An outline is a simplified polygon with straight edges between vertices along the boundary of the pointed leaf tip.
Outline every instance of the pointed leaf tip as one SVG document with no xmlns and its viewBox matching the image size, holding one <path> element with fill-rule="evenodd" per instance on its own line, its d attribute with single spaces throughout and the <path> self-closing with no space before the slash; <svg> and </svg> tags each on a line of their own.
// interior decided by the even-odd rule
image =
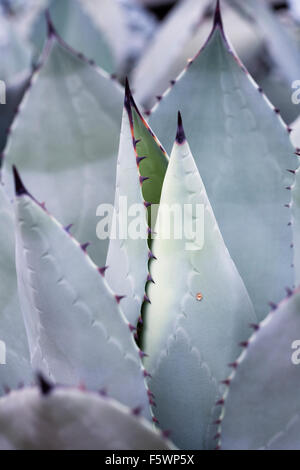
<svg viewBox="0 0 300 470">
<path fill-rule="evenodd" d="M 54 388 L 54 387 L 51 383 L 46 380 L 42 373 L 38 373 L 37 375 L 37 379 L 38 385 L 42 394 L 43 395 L 45 396 L 50 394 Z"/>
<path fill-rule="evenodd" d="M 129 81 L 127 77 L 126 76 L 125 83 L 125 98 L 124 105 L 130 117 L 131 115 L 132 117 L 132 107 L 133 107 L 140 117 L 142 120 L 142 115 L 134 99 L 129 85 Z M 136 142 L 138 143 L 140 140 L 140 139 Z M 147 114 L 146 111 L 145 114 Z"/>
<path fill-rule="evenodd" d="M 127 111 L 127 112 L 131 114 L 131 106 L 132 96 L 129 84 L 128 78 L 126 76 L 125 83 L 125 94 L 124 105 Z"/>
<path fill-rule="evenodd" d="M 182 121 L 181 113 L 179 111 L 178 113 L 178 124 L 176 137 L 176 141 L 179 145 L 183 144 L 186 140 L 186 139 L 183 126 Z"/>
<path fill-rule="evenodd" d="M 45 15 L 47 26 L 47 35 L 49 39 L 52 36 L 56 35 L 56 31 L 51 18 L 49 10 L 47 9 L 45 13 Z"/>
<path fill-rule="evenodd" d="M 214 21 L 213 30 L 214 30 L 218 27 L 220 28 L 223 33 L 223 22 L 221 12 L 220 4 L 220 0 L 217 0 L 215 10 L 214 17 Z"/>
<path fill-rule="evenodd" d="M 25 194 L 30 195 L 24 185 L 22 181 L 18 171 L 15 165 L 13 165 L 13 171 L 15 187 L 15 192 L 17 196 L 20 196 Z"/>
</svg>

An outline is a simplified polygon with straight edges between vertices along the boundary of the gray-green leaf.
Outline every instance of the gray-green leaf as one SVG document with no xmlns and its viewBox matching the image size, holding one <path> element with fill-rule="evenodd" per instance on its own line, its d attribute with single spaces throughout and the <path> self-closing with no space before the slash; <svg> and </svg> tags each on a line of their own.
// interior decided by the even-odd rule
<svg viewBox="0 0 300 470">
<path fill-rule="evenodd" d="M 100 241 L 96 235 L 97 218 L 96 209 L 100 203 L 112 203 L 114 195 L 115 169 L 117 155 L 123 98 L 122 89 L 101 70 L 93 67 L 70 51 L 52 34 L 48 41 L 47 54 L 40 69 L 34 75 L 31 87 L 22 103 L 19 113 L 15 121 L 5 152 L 3 170 L 3 178 L 8 188 L 10 196 L 13 197 L 13 186 L 11 174 L 11 165 L 16 164 L 22 173 L 25 181 L 40 201 L 45 201 L 49 210 L 65 225 L 74 224 L 74 235 L 82 243 L 91 242 L 90 254 L 99 266 L 105 263 L 108 241 Z"/>
<path fill-rule="evenodd" d="M 0 396 L 8 388 L 16 388 L 21 384 L 30 384 L 32 378 L 28 343 L 24 323 L 19 304 L 17 286 L 17 280 L 15 264 L 15 243 L 13 209 L 7 198 L 2 185 L 0 187 L 0 297 L 0 343 L 1 356 L 0 365 Z"/>
<path fill-rule="evenodd" d="M 259 329 L 251 338 L 247 348 L 237 362 L 236 372 L 231 377 L 231 381 L 226 399 L 221 428 L 221 448 L 226 449 L 300 449 L 299 435 L 300 431 L 300 403 L 299 399 L 300 377 L 299 354 L 300 348 L 300 294 L 299 290 L 279 304 L 278 308 L 270 314 L 260 325 Z"/>
<path fill-rule="evenodd" d="M 0 400 L 0 449 L 5 450 L 136 450 L 167 450 L 174 449 L 172 443 L 155 431 L 147 421 L 136 415 L 138 411 L 128 409 L 116 401 L 101 397 L 94 393 L 72 389 L 57 388 L 45 395 L 35 388 L 12 393 Z"/>
<path fill-rule="evenodd" d="M 292 184 L 293 177 L 286 169 L 295 169 L 297 164 L 286 127 L 252 80 L 230 48 L 224 35 L 218 9 L 213 30 L 206 45 L 182 74 L 153 111 L 150 122 L 155 132 L 164 137 L 162 141 L 168 152 L 171 145 L 177 109 L 182 111 L 191 147 L 226 244 L 248 290 L 259 318 L 265 318 L 268 301 L 279 301 L 283 294 L 284 286 L 293 286 L 292 253 L 291 246 L 292 236 L 289 206 L 290 192 L 284 189 Z"/>
<path fill-rule="evenodd" d="M 182 448 L 204 449 L 215 447 L 213 437 L 217 430 L 213 423 L 219 415 L 214 403 L 221 395 L 220 381 L 228 374 L 228 364 L 235 359 L 240 349 L 239 341 L 246 340 L 250 333 L 249 323 L 257 321 L 254 310 L 244 285 L 224 243 L 188 144 L 184 141 L 174 145 L 163 186 L 153 246 L 153 253 L 156 258 L 150 263 L 150 272 L 154 282 L 149 284 L 147 292 L 150 300 L 146 310 L 145 351 L 149 356 L 144 362 L 152 377 L 150 384 L 157 406 L 153 411 L 161 426 L 174 432 L 172 437 L 176 445 Z M 176 205 L 183 218 L 182 226 L 176 218 L 174 227 L 168 228 L 169 220 L 165 207 L 172 211 Z M 185 231 L 178 233 L 178 228 Z"/>
<path fill-rule="evenodd" d="M 53 23 L 59 35 L 72 47 L 94 61 L 98 65 L 108 72 L 115 72 L 114 60 L 111 52 L 106 40 L 101 31 L 96 25 L 92 16 L 89 15 L 79 0 L 53 0 L 50 2 L 49 13 Z M 47 38 L 47 25 L 44 12 L 43 11 L 34 25 L 31 39 L 40 53 Z"/>
<path fill-rule="evenodd" d="M 71 385 L 83 384 L 91 390 L 105 389 L 110 396 L 131 407 L 142 406 L 142 415 L 150 417 L 144 373 L 140 359 L 140 353 L 134 341 L 130 327 L 118 305 L 120 301 L 108 286 L 101 272 L 86 254 L 85 250 L 48 212 L 29 196 L 16 174 L 16 188 L 17 248 L 16 253 L 18 282 L 20 301 L 27 328 L 33 368 L 41 371 L 55 382 Z"/>
</svg>

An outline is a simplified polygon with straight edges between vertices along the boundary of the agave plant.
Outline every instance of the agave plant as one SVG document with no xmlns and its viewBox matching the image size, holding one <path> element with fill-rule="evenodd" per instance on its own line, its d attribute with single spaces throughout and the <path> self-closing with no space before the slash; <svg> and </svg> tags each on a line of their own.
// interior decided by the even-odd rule
<svg viewBox="0 0 300 470">
<path fill-rule="evenodd" d="M 299 185 L 298 160 L 300 142 L 296 123 L 289 127 L 250 75 L 229 42 L 223 24 L 218 0 L 212 29 L 203 47 L 159 98 L 150 112 L 142 113 L 126 81 L 125 88 L 76 49 L 72 27 L 63 39 L 56 29 L 59 4 L 54 1 L 47 14 L 47 40 L 37 65 L 17 101 L 21 100 L 9 131 L 2 159 L 0 197 L 1 242 L 0 287 L 0 352 L 6 359 L 0 367 L 0 449 L 300 449 L 299 399 L 300 293 Z M 120 198 L 125 198 L 129 207 L 137 205 L 144 210 L 138 238 L 111 237 L 109 243 L 97 237 L 98 204 L 114 203 L 117 225 L 127 216 Z M 176 237 L 176 226 L 171 227 L 168 239 L 157 236 L 169 225 L 163 208 L 190 206 L 185 223 L 193 228 L 193 236 Z M 147 105 L 153 91 L 163 84 L 170 70 L 154 71 L 153 89 L 138 88 L 136 96 Z M 132 74 L 137 86 L 150 60 L 146 54 Z M 194 20 L 192 15 L 186 17 L 187 29 L 179 34 L 180 47 L 185 44 Z M 274 29 L 273 15 L 263 6 L 261 20 Z M 80 24 L 82 13 L 78 3 L 69 24 Z M 204 15 L 201 7 L 187 0 L 186 4 Z M 174 48 L 167 64 L 170 69 L 177 53 Z M 279 33 L 276 44 L 285 44 L 286 36 Z M 253 16 L 254 0 L 245 14 Z M 175 22 L 173 18 L 166 31 L 173 31 Z M 203 244 L 196 233 L 203 229 Z M 200 205 L 204 211 L 200 214 L 193 210 Z M 270 48 L 277 57 L 273 42 Z"/>
</svg>

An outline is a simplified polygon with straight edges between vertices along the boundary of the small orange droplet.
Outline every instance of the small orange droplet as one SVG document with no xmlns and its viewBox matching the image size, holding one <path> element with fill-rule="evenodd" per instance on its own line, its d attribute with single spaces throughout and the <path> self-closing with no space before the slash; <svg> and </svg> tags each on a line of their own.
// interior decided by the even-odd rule
<svg viewBox="0 0 300 470">
<path fill-rule="evenodd" d="M 203 296 L 199 291 L 196 295 L 196 299 L 199 301 L 201 301 L 203 298 Z"/>
</svg>

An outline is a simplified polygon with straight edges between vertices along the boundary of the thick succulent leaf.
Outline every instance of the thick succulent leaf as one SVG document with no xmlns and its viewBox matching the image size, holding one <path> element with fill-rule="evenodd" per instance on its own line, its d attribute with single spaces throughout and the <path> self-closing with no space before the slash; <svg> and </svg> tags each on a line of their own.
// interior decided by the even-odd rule
<svg viewBox="0 0 300 470">
<path fill-rule="evenodd" d="M 139 113 L 127 85 L 121 133 L 117 171 L 115 203 L 117 233 L 111 235 L 106 265 L 109 267 L 106 277 L 108 283 L 114 291 L 122 293 L 125 297 L 122 303 L 123 312 L 131 324 L 136 325 L 141 312 L 141 307 L 144 297 L 148 273 L 148 234 L 147 211 L 144 200 L 154 203 L 159 203 L 162 184 L 168 161 L 164 151 Z M 128 232 L 124 234 L 120 232 L 124 220 L 127 224 Z M 143 219 L 137 228 L 135 221 L 138 215 Z M 137 233 L 131 233 L 134 227 Z M 144 182 L 142 178 L 149 178 Z"/>
<path fill-rule="evenodd" d="M 19 304 L 17 288 L 17 279 L 15 265 L 15 254 L 13 209 L 7 198 L 2 185 L 0 187 L 0 341 L 5 344 L 6 360 L 6 364 L 0 363 L 0 395 L 2 395 L 7 388 L 16 388 L 21 384 L 30 384 L 32 378 L 27 338 L 24 324 Z M 1 345 L 0 346 L 1 352 L 3 352 Z"/>
<path fill-rule="evenodd" d="M 188 334 L 182 326 L 178 326 L 168 338 L 168 341 L 159 358 L 151 388 L 154 392 L 156 406 L 154 411 L 160 425 L 172 430 L 172 439 L 181 449 L 208 449 L 216 447 L 213 437 L 216 433 L 216 427 L 214 423 L 218 418 L 220 410 L 215 405 L 220 394 L 219 385 L 197 348 L 192 345 Z"/>
<path fill-rule="evenodd" d="M 274 62 L 280 70 L 281 74 L 286 78 L 288 88 L 293 81 L 298 79 L 300 75 L 300 50 L 299 46 L 272 11 L 270 6 L 265 1 L 255 0 L 247 0 L 247 2 L 241 2 L 238 0 L 230 0 L 236 7 L 249 16 L 256 22 L 264 38 Z"/>
<path fill-rule="evenodd" d="M 292 254 L 291 246 L 292 230 L 287 225 L 290 220 L 289 202 L 291 193 L 284 188 L 291 186 L 294 176 L 285 169 L 294 169 L 297 165 L 286 127 L 252 80 L 245 72 L 238 59 L 231 51 L 225 38 L 219 13 L 217 9 L 213 31 L 205 47 L 182 74 L 153 111 L 150 121 L 154 131 L 165 138 L 163 142 L 168 152 L 172 141 L 175 116 L 178 109 L 182 111 L 191 148 L 196 157 L 196 162 L 207 189 L 208 194 L 226 244 L 251 296 L 259 318 L 266 316 L 267 304 L 270 300 L 278 301 L 283 296 L 283 287 L 293 285 Z"/>
<path fill-rule="evenodd" d="M 0 449 L 5 450 L 142 450 L 165 450 L 174 449 L 173 445 L 152 428 L 148 422 L 129 409 L 117 402 L 90 392 L 83 392 L 79 390 L 59 388 L 41 393 L 38 389 L 34 388 L 12 393 L 0 400 Z"/>
<path fill-rule="evenodd" d="M 300 20 L 300 6 L 298 1 L 296 0 L 289 0 L 289 5 L 291 13 L 298 23 Z"/>
<path fill-rule="evenodd" d="M 204 449 L 214 447 L 213 437 L 217 428 L 213 425 L 217 411 L 215 403 L 221 392 L 220 380 L 228 373 L 228 364 L 234 360 L 240 350 L 239 341 L 247 339 L 250 333 L 249 323 L 255 322 L 256 318 L 252 305 L 244 285 L 224 243 L 205 191 L 205 189 L 187 143 L 180 138 L 174 145 L 163 186 L 155 236 L 152 250 L 155 257 L 150 265 L 150 272 L 154 283 L 149 284 L 147 291 L 150 302 L 146 310 L 145 352 L 150 356 L 144 362 L 152 377 L 150 384 L 157 406 L 154 410 L 155 416 L 163 428 L 175 430 L 172 438 L 176 445 L 182 448 Z M 181 237 L 171 226 L 170 239 L 162 235 L 168 233 L 168 219 L 163 209 L 164 205 L 172 209 L 176 203 L 184 213 L 184 233 Z M 200 234 L 204 229 L 204 245 Z M 191 229 L 193 237 L 186 235 Z M 202 207 L 204 215 L 202 219 Z"/>
<path fill-rule="evenodd" d="M 115 72 L 115 67 L 113 57 L 106 40 L 101 32 L 94 22 L 93 17 L 89 15 L 80 0 L 52 0 L 48 11 L 55 27 L 60 36 L 71 46 L 78 51 L 94 61 L 98 65 L 108 72 Z M 32 36 L 32 41 L 40 52 L 47 37 L 47 25 L 44 12 L 43 11 L 34 26 Z"/>
<path fill-rule="evenodd" d="M 140 359 L 140 352 L 135 343 L 130 327 L 118 305 L 120 301 L 110 289 L 101 272 L 89 258 L 85 251 L 66 230 L 24 191 L 17 180 L 17 190 L 19 194 L 16 199 L 17 235 L 17 269 L 20 300 L 27 328 L 33 368 L 42 371 L 55 382 L 71 385 L 82 383 L 88 388 L 94 390 L 105 388 L 110 396 L 131 407 L 142 406 L 144 416 L 149 416 L 147 392 L 145 386 L 144 372 Z"/>
<path fill-rule="evenodd" d="M 134 101 L 132 99 L 131 104 L 134 137 L 137 143 L 136 146 L 138 157 L 146 156 L 147 158 L 141 160 L 139 164 L 139 171 L 141 176 L 148 179 L 143 182 L 142 189 L 143 198 L 147 202 L 158 205 L 160 201 L 162 187 L 169 159 L 164 149 L 158 139 L 140 113 Z M 150 225 L 154 226 L 155 222 L 155 218 L 151 222 L 151 211 L 148 212 L 148 218 Z M 155 216 L 155 211 L 152 211 L 152 215 Z"/>
<path fill-rule="evenodd" d="M 230 384 L 224 407 L 222 424 L 221 447 L 227 449 L 300 449 L 299 435 L 300 431 L 300 402 L 299 398 L 300 376 L 300 368 L 298 363 L 299 353 L 299 344 L 295 346 L 295 340 L 299 343 L 300 321 L 300 294 L 299 289 L 280 304 L 260 325 L 259 329 L 250 339 L 248 346 L 236 363 L 236 369 L 230 379 Z"/>
<path fill-rule="evenodd" d="M 31 72 L 24 72 L 14 80 L 10 84 L 6 90 L 6 102 L 5 106 L 1 106 L 0 111 L 0 154 L 4 149 L 8 135 L 9 135 L 10 127 L 16 114 L 18 110 L 18 107 L 30 82 Z"/>
<path fill-rule="evenodd" d="M 112 203 L 114 195 L 115 167 L 117 154 L 123 96 L 121 88 L 105 74 L 68 50 L 52 33 L 47 44 L 47 53 L 42 66 L 35 74 L 32 85 L 22 103 L 20 111 L 14 123 L 5 153 L 3 177 L 13 197 L 13 186 L 11 174 L 11 165 L 16 164 L 24 176 L 24 180 L 32 189 L 39 200 L 46 201 L 48 209 L 65 225 L 74 223 L 74 234 L 80 242 L 93 242 L 89 253 L 98 264 L 105 264 L 107 241 L 100 241 L 96 236 L 96 208 L 101 203 Z"/>
</svg>

